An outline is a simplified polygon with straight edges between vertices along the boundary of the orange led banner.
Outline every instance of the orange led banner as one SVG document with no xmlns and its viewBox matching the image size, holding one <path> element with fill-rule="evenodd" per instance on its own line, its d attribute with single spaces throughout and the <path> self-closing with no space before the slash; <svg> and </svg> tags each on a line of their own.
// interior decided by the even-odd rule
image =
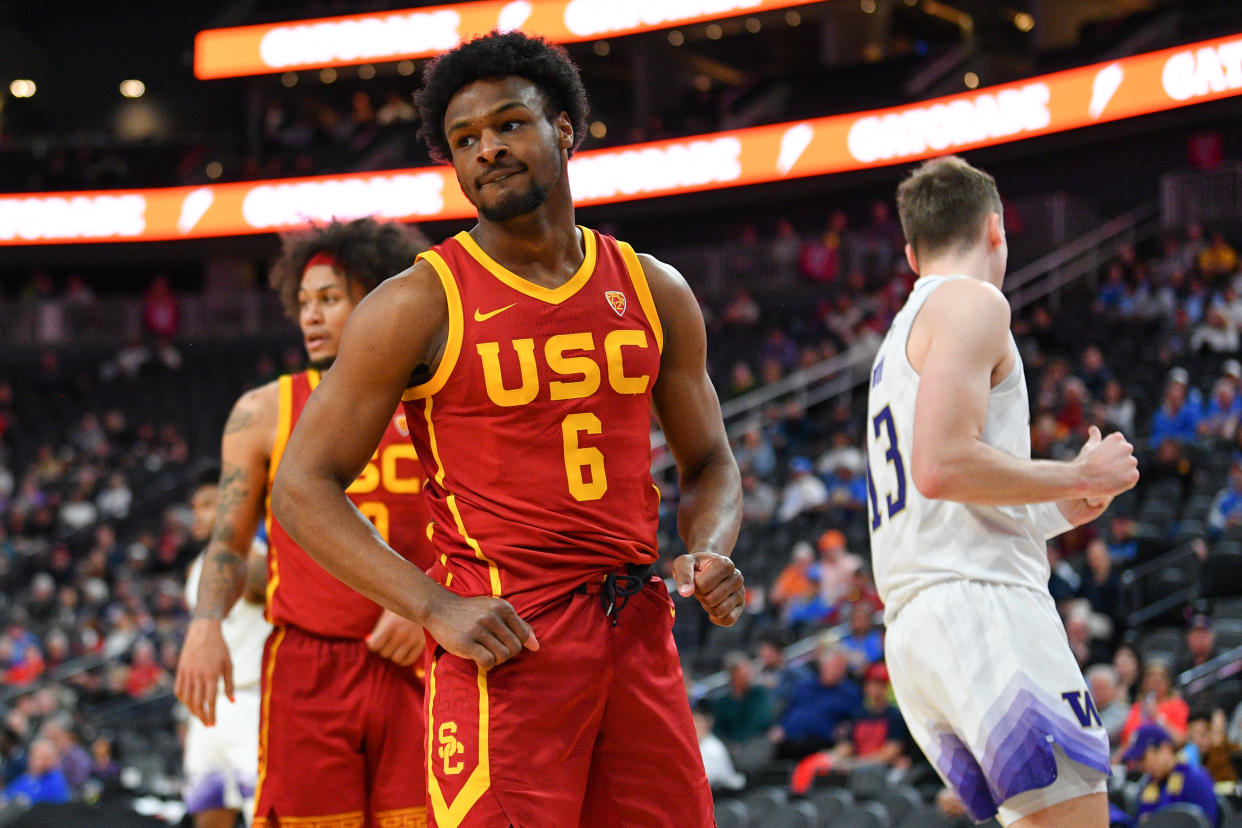
<svg viewBox="0 0 1242 828">
<path fill-rule="evenodd" d="M 823 0 L 487 0 L 442 6 L 201 31 L 195 39 L 194 72 L 200 80 L 429 57 L 457 46 L 461 41 L 496 29 L 507 31 L 518 29 L 562 44 L 632 34 L 777 9 L 806 5 Z"/>
<path fill-rule="evenodd" d="M 904 106 L 576 154 L 570 164 L 571 185 L 577 204 L 594 205 L 784 180 L 901 163 L 1058 132 L 1242 94 L 1242 35 L 1227 37 Z M 449 167 L 431 167 L 383 172 L 147 190 L 31 194 L 0 197 L 0 245 L 184 239 L 280 231 L 316 221 L 371 215 L 408 221 L 468 218 L 474 214 Z"/>
</svg>

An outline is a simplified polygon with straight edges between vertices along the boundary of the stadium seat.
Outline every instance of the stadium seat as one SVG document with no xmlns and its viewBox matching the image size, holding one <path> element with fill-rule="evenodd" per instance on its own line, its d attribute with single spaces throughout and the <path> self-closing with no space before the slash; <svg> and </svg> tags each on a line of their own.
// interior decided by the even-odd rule
<svg viewBox="0 0 1242 828">
<path fill-rule="evenodd" d="M 1214 618 L 1218 622 L 1225 619 L 1237 619 L 1242 620 L 1242 598 L 1221 598 L 1213 602 L 1212 607 L 1212 614 Z"/>
<path fill-rule="evenodd" d="M 754 828 L 761 826 L 765 828 L 818 828 L 823 823 L 818 811 L 812 803 L 804 800 L 796 800 L 785 803 L 769 814 L 761 815 L 751 823 Z"/>
<path fill-rule="evenodd" d="M 1242 550 L 1234 551 L 1235 542 L 1225 541 L 1217 544 L 1203 563 L 1201 571 L 1201 597 L 1233 597 L 1242 595 Z M 1227 551 L 1222 549 L 1226 544 L 1230 545 Z"/>
<path fill-rule="evenodd" d="M 879 803 L 885 806 L 894 825 L 902 825 L 909 815 L 923 806 L 922 797 L 911 787 L 903 785 L 884 791 L 877 799 Z"/>
<path fill-rule="evenodd" d="M 717 828 L 749 828 L 750 822 L 749 812 L 745 804 L 738 799 L 720 799 L 715 802 L 715 816 Z"/>
<path fill-rule="evenodd" d="M 874 765 L 855 768 L 848 774 L 847 787 L 856 800 L 875 800 L 888 788 L 888 768 L 880 765 Z"/>
<path fill-rule="evenodd" d="M 1222 652 L 1242 645 L 1242 619 L 1236 618 L 1223 618 L 1214 623 L 1215 640 L 1218 650 Z"/>
<path fill-rule="evenodd" d="M 762 820 L 768 815 L 774 812 L 788 801 L 788 797 L 784 789 L 773 787 L 763 787 L 748 793 L 742 798 L 751 817 L 751 825 L 757 827 L 763 824 Z"/>
<path fill-rule="evenodd" d="M 877 802 L 863 802 L 848 807 L 832 820 L 831 824 L 832 828 L 888 828 L 891 824 L 887 810 Z"/>
<path fill-rule="evenodd" d="M 815 790 L 810 798 L 820 815 L 823 825 L 834 825 L 837 817 L 853 804 L 853 796 L 846 790 L 839 788 L 828 788 Z"/>
<path fill-rule="evenodd" d="M 1213 828 L 1211 823 L 1204 814 L 1201 809 L 1196 806 L 1180 803 L 1176 803 L 1155 812 L 1148 817 L 1143 824 L 1144 828 Z"/>
<path fill-rule="evenodd" d="M 1144 634 L 1140 639 L 1138 646 L 1139 655 L 1145 662 L 1157 653 L 1175 654 L 1183 650 L 1185 646 L 1185 631 L 1172 627 L 1160 627 Z"/>
</svg>

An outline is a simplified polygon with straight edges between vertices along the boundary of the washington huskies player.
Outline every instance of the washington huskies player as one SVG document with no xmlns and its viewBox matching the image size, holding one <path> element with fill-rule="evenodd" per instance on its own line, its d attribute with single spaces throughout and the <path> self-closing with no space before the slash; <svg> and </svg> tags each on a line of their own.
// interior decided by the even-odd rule
<svg viewBox="0 0 1242 828">
<path fill-rule="evenodd" d="M 1030 460 L 1028 399 L 1022 364 L 1009 328 L 1011 309 L 1000 290 L 1008 257 L 1000 202 L 993 178 L 953 156 L 926 162 L 898 187 L 897 201 L 910 265 L 920 277 L 882 344 L 872 367 L 867 424 L 868 480 L 875 579 L 886 606 L 887 658 L 894 692 L 916 741 L 978 822 L 996 815 L 1003 825 L 1102 828 L 1108 824 L 1105 779 L 1109 771 L 1109 744 L 1048 590 L 1046 539 L 1100 516 L 1114 496 L 1136 485 L 1138 474 L 1132 446 L 1117 432 L 1103 439 L 1095 426 L 1074 462 Z"/>
<path fill-rule="evenodd" d="M 214 727 L 209 727 L 192 715 L 187 725 L 184 759 L 186 782 L 184 797 L 188 812 L 193 815 L 194 828 L 234 828 L 239 810 L 249 826 L 258 772 L 260 670 L 265 642 L 272 628 L 264 616 L 267 569 L 265 544 L 256 538 L 247 561 L 243 596 L 221 622 L 221 631 L 235 665 L 232 676 L 234 693 L 231 705 L 224 705 L 225 695 L 221 688 L 215 703 L 222 713 Z M 219 500 L 219 467 L 203 470 L 190 500 L 193 517 L 191 534 L 195 542 L 205 546 L 211 537 Z M 206 550 L 195 558 L 189 569 L 185 595 L 191 613 L 195 607 Z"/>
</svg>

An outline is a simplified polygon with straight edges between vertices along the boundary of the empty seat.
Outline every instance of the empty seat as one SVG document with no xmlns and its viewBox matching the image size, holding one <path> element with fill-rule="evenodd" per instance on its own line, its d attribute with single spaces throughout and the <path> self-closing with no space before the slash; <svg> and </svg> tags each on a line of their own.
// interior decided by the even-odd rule
<svg viewBox="0 0 1242 828">
<path fill-rule="evenodd" d="M 1199 807 L 1182 803 L 1178 803 L 1166 807 L 1151 814 L 1143 824 L 1145 828 L 1214 828 L 1210 822 Z"/>
<path fill-rule="evenodd" d="M 749 828 L 750 824 L 749 812 L 745 804 L 735 799 L 723 799 L 715 802 L 715 816 L 717 828 Z"/>
<path fill-rule="evenodd" d="M 887 809 L 893 825 L 902 825 L 909 814 L 923 806 L 922 799 L 916 790 L 908 786 L 902 785 L 884 791 L 876 800 Z"/>
</svg>

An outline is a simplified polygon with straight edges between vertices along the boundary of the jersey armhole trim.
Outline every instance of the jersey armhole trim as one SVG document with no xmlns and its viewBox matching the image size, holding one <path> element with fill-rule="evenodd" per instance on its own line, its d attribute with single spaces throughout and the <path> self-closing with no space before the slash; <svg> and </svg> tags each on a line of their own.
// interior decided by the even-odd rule
<svg viewBox="0 0 1242 828">
<path fill-rule="evenodd" d="M 426 260 L 436 272 L 444 289 L 448 315 L 448 328 L 446 345 L 438 367 L 430 379 L 426 382 L 406 389 L 402 396 L 403 402 L 432 396 L 444 387 L 460 356 L 464 335 L 462 303 L 458 286 L 452 273 L 444 259 L 436 251 L 427 251 L 418 255 L 418 260 Z"/>
<path fill-rule="evenodd" d="M 645 273 L 632 246 L 625 242 L 618 241 L 617 243 L 641 307 L 653 332 L 658 351 L 662 354 L 664 343 L 663 329 Z"/>
<path fill-rule="evenodd" d="M 292 413 L 293 375 L 283 375 L 278 378 L 278 417 L 276 437 L 272 447 L 268 470 L 268 484 L 269 494 L 292 429 Z"/>
</svg>

